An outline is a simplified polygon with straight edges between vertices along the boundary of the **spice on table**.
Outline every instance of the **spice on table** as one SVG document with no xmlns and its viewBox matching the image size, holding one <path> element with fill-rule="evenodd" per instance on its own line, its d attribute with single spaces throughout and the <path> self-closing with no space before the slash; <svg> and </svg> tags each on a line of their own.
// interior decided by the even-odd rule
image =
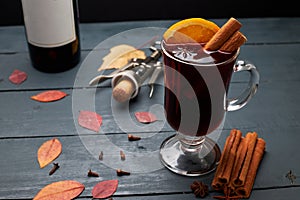
<svg viewBox="0 0 300 200">
<path fill-rule="evenodd" d="M 238 200 L 242 198 L 241 196 L 215 196 L 212 198 L 216 199 L 229 200 Z"/>
<path fill-rule="evenodd" d="M 128 140 L 131 141 L 137 141 L 141 139 L 141 137 L 130 134 L 128 134 Z"/>
<path fill-rule="evenodd" d="M 254 182 L 258 168 L 263 157 L 265 150 L 266 143 L 262 138 L 258 138 L 257 132 L 248 132 L 245 137 L 242 137 L 240 130 L 232 129 L 229 135 L 226 140 L 221 158 L 211 185 L 217 191 L 223 191 L 227 199 L 230 197 L 230 199 L 239 198 L 249 198 L 251 193 Z M 218 196 L 219 200 L 222 197 Z"/>
<path fill-rule="evenodd" d="M 59 168 L 60 167 L 58 163 L 53 163 L 53 166 L 49 173 L 49 175 L 51 175 L 55 173 Z"/>
<path fill-rule="evenodd" d="M 131 175 L 129 174 L 131 173 L 120 169 L 119 169 L 116 170 L 117 176 Z"/>
<path fill-rule="evenodd" d="M 98 158 L 99 160 L 103 160 L 103 151 L 101 151 Z"/>
<path fill-rule="evenodd" d="M 288 178 L 290 180 L 291 184 L 295 184 L 294 183 L 297 177 L 292 173 L 292 170 L 288 170 L 290 171 L 286 174 L 286 178 Z"/>
<path fill-rule="evenodd" d="M 88 177 L 99 177 L 99 174 L 95 172 L 94 172 L 90 169 L 88 172 Z"/>
<path fill-rule="evenodd" d="M 207 194 L 208 196 L 209 191 L 208 189 L 208 185 L 207 185 L 200 181 L 194 181 L 191 185 L 190 187 L 194 193 L 196 197 L 199 197 L 204 198 Z"/>
<path fill-rule="evenodd" d="M 120 151 L 120 156 L 121 160 L 125 161 L 124 160 L 126 159 L 125 154 L 121 149 Z"/>
<path fill-rule="evenodd" d="M 238 200 L 244 197 L 240 196 L 238 196 L 234 195 L 231 188 L 229 187 L 225 187 L 224 190 L 224 196 L 213 196 L 214 199 L 218 199 L 231 200 Z"/>
</svg>

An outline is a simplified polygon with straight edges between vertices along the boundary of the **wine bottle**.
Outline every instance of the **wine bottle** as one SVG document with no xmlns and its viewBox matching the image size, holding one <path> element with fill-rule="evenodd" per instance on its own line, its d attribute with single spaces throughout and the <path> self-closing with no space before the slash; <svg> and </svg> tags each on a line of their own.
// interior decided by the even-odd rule
<svg viewBox="0 0 300 200">
<path fill-rule="evenodd" d="M 79 17 L 78 4 L 77 0 L 22 0 L 22 6 L 26 36 L 30 58 L 33 67 L 40 71 L 52 73 L 61 72 L 65 71 L 74 67 L 80 62 L 80 49 L 79 22 Z"/>
</svg>

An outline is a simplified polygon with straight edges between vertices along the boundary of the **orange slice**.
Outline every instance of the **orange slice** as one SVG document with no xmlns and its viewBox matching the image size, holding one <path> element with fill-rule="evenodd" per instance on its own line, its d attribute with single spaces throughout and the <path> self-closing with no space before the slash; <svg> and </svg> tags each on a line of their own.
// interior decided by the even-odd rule
<svg viewBox="0 0 300 200">
<path fill-rule="evenodd" d="M 185 19 L 177 22 L 169 27 L 166 31 L 163 36 L 164 40 L 168 43 L 184 43 L 191 42 L 204 43 L 208 42 L 213 35 L 220 29 L 214 22 L 201 18 L 188 18 L 190 19 Z"/>
</svg>

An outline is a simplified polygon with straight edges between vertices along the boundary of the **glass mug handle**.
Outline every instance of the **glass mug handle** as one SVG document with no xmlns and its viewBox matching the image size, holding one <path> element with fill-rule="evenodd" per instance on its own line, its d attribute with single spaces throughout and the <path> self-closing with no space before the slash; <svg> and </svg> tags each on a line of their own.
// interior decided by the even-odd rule
<svg viewBox="0 0 300 200">
<path fill-rule="evenodd" d="M 227 99 L 226 102 L 226 111 L 233 111 L 238 110 L 245 106 L 249 101 L 255 94 L 258 88 L 259 80 L 259 74 L 255 66 L 252 64 L 242 60 L 238 60 L 235 65 L 233 70 L 234 74 L 236 72 L 246 71 L 250 72 L 250 79 L 247 88 L 236 98 Z"/>
</svg>

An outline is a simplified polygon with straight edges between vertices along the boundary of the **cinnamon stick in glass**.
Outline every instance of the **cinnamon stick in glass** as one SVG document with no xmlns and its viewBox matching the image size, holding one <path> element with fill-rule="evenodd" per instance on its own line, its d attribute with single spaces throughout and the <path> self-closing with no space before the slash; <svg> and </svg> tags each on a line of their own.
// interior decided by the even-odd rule
<svg viewBox="0 0 300 200">
<path fill-rule="evenodd" d="M 239 21 L 234 18 L 230 18 L 215 34 L 209 41 L 205 44 L 204 49 L 211 51 L 216 51 L 218 50 L 226 52 L 232 52 L 236 50 L 247 41 L 247 38 L 238 30 L 240 29 L 242 25 Z"/>
<path fill-rule="evenodd" d="M 235 18 L 231 17 L 214 35 L 207 43 L 204 48 L 204 49 L 208 50 L 215 51 L 221 48 L 224 43 L 237 31 L 241 28 L 242 24 L 237 20 Z"/>
</svg>

